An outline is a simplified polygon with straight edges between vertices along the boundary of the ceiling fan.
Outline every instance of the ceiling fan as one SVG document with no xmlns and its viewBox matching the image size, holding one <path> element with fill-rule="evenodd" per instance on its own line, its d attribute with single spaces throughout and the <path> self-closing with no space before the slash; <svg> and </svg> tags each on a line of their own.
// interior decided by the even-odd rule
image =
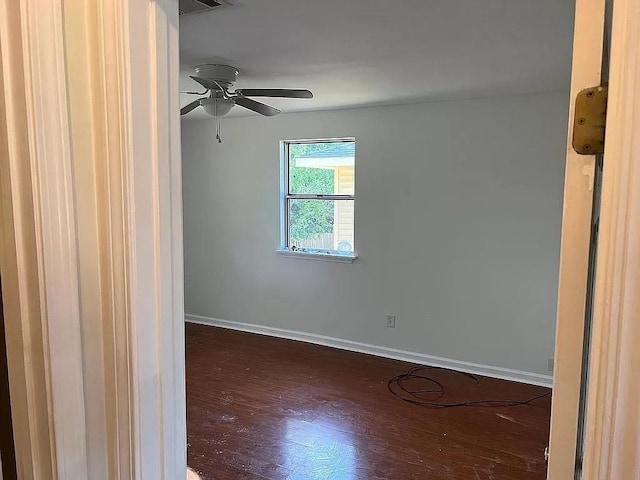
<svg viewBox="0 0 640 480">
<path fill-rule="evenodd" d="M 192 102 L 181 108 L 180 114 L 184 115 L 201 106 L 204 108 L 205 112 L 217 118 L 225 115 L 236 105 L 240 106 L 265 116 L 273 116 L 282 112 L 278 109 L 255 100 L 249 97 L 262 97 L 308 99 L 313 98 L 312 92 L 305 89 L 244 89 L 230 90 L 230 88 L 237 80 L 238 70 L 231 66 L 215 64 L 205 64 L 194 67 L 196 75 L 190 77 L 205 88 L 205 92 L 180 92 L 185 94 L 202 95 L 208 95 Z"/>
</svg>

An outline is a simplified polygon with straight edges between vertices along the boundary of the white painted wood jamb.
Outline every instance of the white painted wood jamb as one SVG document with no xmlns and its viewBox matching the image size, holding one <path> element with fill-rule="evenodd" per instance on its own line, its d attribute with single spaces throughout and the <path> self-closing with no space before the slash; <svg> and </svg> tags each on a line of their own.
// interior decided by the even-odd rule
<svg viewBox="0 0 640 480">
<path fill-rule="evenodd" d="M 579 413 L 585 312 L 586 306 L 594 174 L 595 170 L 595 157 L 580 155 L 573 150 L 572 145 L 574 99 L 580 90 L 600 84 L 604 27 L 605 0 L 576 0 L 571 89 L 571 105 L 570 109 L 564 186 L 563 215 L 556 334 L 554 378 L 549 451 L 548 480 L 566 480 L 574 477 Z"/>
<path fill-rule="evenodd" d="M 160 398 L 162 383 L 160 368 L 161 355 L 160 347 L 159 274 L 157 267 L 157 187 L 153 184 L 157 174 L 153 162 L 155 153 L 152 112 L 150 89 L 155 93 L 155 79 L 152 75 L 151 46 L 153 32 L 151 28 L 152 3 L 132 0 L 121 0 L 125 9 L 124 50 L 126 122 L 126 130 L 128 149 L 126 159 L 127 188 L 129 193 L 127 208 L 130 216 L 128 225 L 130 298 L 131 318 L 130 331 L 132 371 L 133 444 L 134 471 L 137 479 L 163 478 L 162 424 L 163 420 Z"/>
<path fill-rule="evenodd" d="M 640 341 L 640 33 L 640 0 L 616 0 L 614 4 L 611 46 L 610 77 L 600 222 L 594 310 L 594 322 L 588 396 L 584 466 L 584 479 L 589 480 L 612 479 L 640 479 L 640 471 Z"/>
<path fill-rule="evenodd" d="M 136 478 L 163 479 L 171 480 L 184 477 L 186 470 L 186 410 L 184 386 L 184 346 L 183 321 L 181 180 L 178 87 L 178 0 L 159 0 L 152 2 L 140 2 L 136 0 L 120 0 L 124 6 L 126 26 L 124 42 L 127 110 L 126 114 L 128 199 L 129 222 L 128 229 L 131 318 L 131 337 L 134 433 L 133 446 Z"/>
<path fill-rule="evenodd" d="M 181 178 L 178 88 L 178 0 L 98 0 L 80 5 L 85 10 L 63 17 L 64 9 L 78 7 L 80 0 L 0 0 L 3 98 L 8 97 L 5 129 L 3 102 L 0 146 L 8 159 L 0 161 L 2 204 L 2 267 L 11 279 L 2 286 L 13 294 L 7 304 L 18 324 L 8 329 L 12 339 L 10 369 L 12 397 L 20 401 L 15 410 L 20 479 L 103 478 L 107 467 L 111 479 L 183 479 L 186 471 L 182 256 Z M 83 370 L 81 322 L 83 296 L 79 295 L 79 268 L 87 281 L 98 282 L 97 296 L 102 302 L 101 319 L 92 318 L 93 327 L 102 325 L 105 352 L 101 364 Z M 104 408 L 93 404 L 92 435 L 105 434 L 104 447 L 92 450 L 93 466 L 87 456 L 86 384 L 82 375 L 95 369 L 104 371 Z M 73 151 L 83 152 L 95 169 L 83 175 L 94 175 L 95 186 L 85 185 L 74 191 Z M 84 51 L 66 45 L 65 26 L 86 31 L 88 46 Z M 91 196 L 95 189 L 95 202 L 78 223 L 75 194 Z M 98 259 L 79 262 L 78 244 L 97 246 Z M 76 142 L 77 128 L 83 121 L 90 121 L 92 138 Z M 74 75 L 72 84 L 85 91 L 68 96 L 68 75 Z M 86 227 L 93 217 L 98 226 Z M 65 52 L 74 58 L 66 63 Z"/>
<path fill-rule="evenodd" d="M 0 0 L 0 47 L 2 51 L 1 69 L 0 124 L 0 187 L 2 210 L 0 257 L 5 318 L 11 318 L 12 322 L 6 322 L 7 350 L 15 443 L 19 479 L 29 480 L 54 477 L 53 424 L 50 420 L 51 406 L 44 355 L 44 343 L 42 337 L 41 289 L 36 248 L 34 208 L 31 175 L 31 155 L 26 108 L 25 65 L 26 48 L 23 44 L 22 12 L 12 0 Z"/>
<path fill-rule="evenodd" d="M 106 412 L 112 430 L 108 431 L 115 458 L 114 477 L 124 480 L 136 478 L 135 461 L 135 433 L 137 425 L 134 419 L 133 404 L 133 375 L 131 330 L 132 326 L 131 304 L 130 299 L 129 221 L 128 199 L 130 195 L 128 188 L 129 139 L 126 128 L 129 109 L 125 92 L 128 87 L 127 67 L 128 57 L 125 51 L 126 11 L 121 1 L 101 0 L 96 2 L 95 29 L 98 33 L 96 57 L 99 66 L 96 71 L 104 107 L 97 115 L 102 120 L 101 129 L 100 145 L 96 150 L 104 167 L 104 192 L 105 198 L 104 227 L 107 255 L 106 264 L 107 268 L 105 285 L 110 293 L 107 304 L 112 319 L 104 329 L 111 335 L 105 347 L 113 362 L 106 374 L 112 386 L 106 390 L 108 398 L 107 404 L 113 408 Z"/>
<path fill-rule="evenodd" d="M 186 464 L 186 423 L 184 311 L 182 199 L 182 179 L 179 101 L 179 35 L 178 2 L 174 0 L 156 0 L 153 12 L 155 34 L 155 65 L 156 79 L 155 98 L 152 103 L 156 109 L 156 139 L 158 187 L 157 200 L 159 209 L 158 232 L 160 243 L 161 280 L 162 342 L 162 365 L 163 383 L 162 400 L 163 410 L 164 468 L 166 479 L 179 478 L 184 475 Z"/>
<path fill-rule="evenodd" d="M 32 176 L 39 261 L 39 275 L 44 288 L 43 323 L 45 358 L 51 390 L 57 472 L 58 478 L 87 478 L 88 474 L 80 320 L 78 273 L 75 221 L 76 212 L 73 191 L 73 172 L 70 139 L 62 10 L 62 0 L 22 0 L 23 22 L 23 39 L 30 46 L 25 51 L 27 112 L 32 156 Z"/>
</svg>

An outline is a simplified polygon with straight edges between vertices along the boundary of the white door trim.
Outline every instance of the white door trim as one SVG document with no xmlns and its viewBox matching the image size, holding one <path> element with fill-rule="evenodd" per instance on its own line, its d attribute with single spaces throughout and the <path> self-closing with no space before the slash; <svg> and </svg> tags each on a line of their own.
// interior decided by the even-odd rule
<svg viewBox="0 0 640 480">
<path fill-rule="evenodd" d="M 611 43 L 610 82 L 604 164 L 592 342 L 586 426 L 584 469 L 584 479 L 636 479 L 640 477 L 640 334 L 640 0 L 615 0 Z"/>
<path fill-rule="evenodd" d="M 130 214 L 130 258 L 132 323 L 131 336 L 132 345 L 134 416 L 139 424 L 135 438 L 135 465 L 142 478 L 184 478 L 186 470 L 186 423 L 183 283 L 181 166 L 180 156 L 178 8 L 177 0 L 157 0 L 153 2 L 141 2 L 137 0 L 121 0 L 127 7 L 128 30 L 125 36 L 126 58 L 122 59 L 129 82 L 127 91 L 129 196 L 128 207 Z M 151 389 L 150 382 L 157 382 Z"/>
<path fill-rule="evenodd" d="M 640 0 L 614 0 L 609 73 L 609 94 L 597 257 L 595 275 L 595 291 L 588 382 L 582 478 L 589 480 L 640 478 L 640 378 L 637 373 L 640 368 L 640 272 L 640 113 Z M 568 150 L 558 318 L 549 468 L 548 479 L 555 480 L 574 478 L 582 343 L 586 283 L 591 201 L 580 181 L 580 170 L 592 174 L 592 157 L 580 157 Z M 599 85 L 605 8 L 604 0 L 578 0 L 576 14 L 572 94 L 574 98 L 579 89 Z"/>
<path fill-rule="evenodd" d="M 43 259 L 44 247 L 51 248 L 50 238 L 43 240 L 42 213 L 67 205 L 68 185 L 63 185 L 59 195 L 40 197 L 43 173 L 37 170 L 43 167 L 42 148 L 46 141 L 60 142 L 52 160 L 53 175 L 60 173 L 64 178 L 68 153 L 62 137 L 64 124 L 51 132 L 59 137 L 54 139 L 33 139 L 36 129 L 40 132 L 49 119 L 35 116 L 42 113 L 43 105 L 34 105 L 33 90 L 34 80 L 30 74 L 34 52 L 58 36 L 49 3 L 45 2 L 45 8 L 41 21 L 54 23 L 32 39 L 29 32 L 34 25 L 25 1 L 17 3 L 4 0 L 0 3 L 0 47 L 2 51 L 2 97 L 0 140 L 0 176 L 2 207 L 2 235 L 0 263 L 3 279 L 3 293 L 6 323 L 7 351 L 18 476 L 22 479 L 55 478 L 56 465 L 54 405 L 52 397 L 52 369 L 56 370 L 62 363 L 50 361 L 45 289 L 47 282 L 43 277 L 44 265 L 54 265 L 54 270 L 68 280 L 70 260 L 55 256 Z M 60 322 L 57 302 L 50 306 L 51 318 Z M 77 350 L 67 357 L 73 369 L 77 368 Z M 59 229 L 69 221 L 69 212 L 61 212 Z M 65 248 L 73 248 L 68 232 L 61 240 Z M 59 75 L 56 71 L 50 87 L 61 87 Z M 74 302 L 73 286 L 62 291 Z M 63 324 L 62 328 L 73 328 L 77 320 L 75 315 L 69 323 Z M 58 106 L 62 100 L 57 96 L 49 99 L 52 106 Z M 69 397 L 71 403 L 79 401 L 75 389 Z M 61 445 L 67 446 L 66 439 L 61 432 Z M 82 452 L 74 459 L 82 463 Z M 82 420 L 74 419 L 82 429 Z M 61 406 L 58 397 L 55 405 Z M 72 348 L 78 344 L 72 340 Z M 52 351 L 59 353 L 57 346 Z"/>
<path fill-rule="evenodd" d="M 174 479 L 186 477 L 186 457 L 182 256 L 180 135 L 178 89 L 178 0 L 139 1 L 135 0 L 0 0 L 0 38 L 2 62 L 0 123 L 2 224 L 0 264 L 12 326 L 8 328 L 10 380 L 20 479 L 67 478 Z"/>
<path fill-rule="evenodd" d="M 180 161 L 178 102 L 178 29 L 177 0 L 0 0 L 0 44 L 2 60 L 0 123 L 0 184 L 2 208 L 0 265 L 7 304 L 10 380 L 20 479 L 85 478 L 184 479 L 186 463 Z M 639 48 L 640 0 L 615 0 L 609 120 L 605 166 L 592 369 L 585 465 L 586 479 L 638 477 L 638 405 L 640 398 L 637 376 L 640 311 L 639 179 L 640 147 Z M 552 424 L 550 479 L 571 479 L 575 439 L 579 366 L 577 333 L 582 331 L 590 214 L 567 207 L 577 201 L 590 202 L 589 176 L 594 161 L 568 153 L 567 184 L 575 193 L 565 199 L 554 413 Z M 584 28 L 601 21 L 603 0 L 578 0 L 573 91 L 599 83 L 599 70 L 583 63 L 602 47 L 601 30 Z M 101 309 L 95 320 L 101 328 L 104 351 L 95 363 L 84 356 L 88 298 L 82 289 L 88 280 L 95 280 Z M 88 377 L 95 372 L 104 378 L 104 415 L 97 415 L 89 406 Z M 66 35 L 73 24 L 90 40 L 85 51 L 74 50 Z M 88 110 L 91 141 L 79 141 L 77 126 Z M 86 448 L 93 435 L 105 435 L 104 451 Z M 80 200 L 92 193 L 97 197 L 90 210 L 80 213 Z M 82 245 L 97 244 L 95 259 L 82 254 Z M 79 171 L 79 151 L 92 169 Z M 95 183 L 77 185 L 81 174 Z M 94 219 L 98 228 L 88 229 L 86 219 Z M 85 7 L 83 16 L 65 15 Z M 62 334 L 71 339 L 62 349 Z M 74 379 L 61 373 L 68 366 Z"/>
<path fill-rule="evenodd" d="M 601 84 L 601 60 L 603 45 L 605 0 L 576 0 L 570 111 L 566 160 L 560 269 L 558 299 L 555 358 L 548 473 L 549 480 L 565 480 L 574 478 L 579 412 L 585 312 L 587 293 L 587 285 L 595 164 L 595 157 L 579 155 L 572 149 L 573 117 L 573 101 L 580 90 Z"/>
<path fill-rule="evenodd" d="M 39 273 L 41 281 L 45 364 L 49 377 L 57 471 L 60 478 L 88 477 L 87 464 L 83 366 L 77 254 L 76 207 L 74 198 L 68 103 L 66 78 L 62 5 L 61 0 L 38 0 L 38 2 L 22 1 L 24 34 L 28 39 L 29 47 L 25 49 L 26 110 L 30 136 L 32 181 Z"/>
</svg>

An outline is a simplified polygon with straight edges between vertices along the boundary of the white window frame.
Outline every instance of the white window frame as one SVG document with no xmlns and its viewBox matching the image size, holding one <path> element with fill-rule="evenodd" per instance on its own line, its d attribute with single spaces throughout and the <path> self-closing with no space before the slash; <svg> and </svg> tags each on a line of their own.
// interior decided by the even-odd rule
<svg viewBox="0 0 640 480">
<path fill-rule="evenodd" d="M 353 195 L 319 194 L 292 194 L 289 190 L 289 156 L 291 144 L 306 144 L 347 142 L 356 143 L 355 137 L 343 137 L 339 138 L 327 138 L 292 140 L 284 140 L 280 142 L 280 235 L 281 239 L 280 246 L 277 251 L 280 255 L 288 257 L 316 260 L 326 260 L 347 263 L 353 262 L 358 256 L 355 249 L 356 242 L 355 233 L 355 189 Z M 336 250 L 294 250 L 289 245 L 289 204 L 290 200 L 314 200 L 331 201 L 346 200 L 354 202 L 354 251 L 347 253 L 343 253 Z M 354 179 L 356 167 L 354 161 Z"/>
</svg>

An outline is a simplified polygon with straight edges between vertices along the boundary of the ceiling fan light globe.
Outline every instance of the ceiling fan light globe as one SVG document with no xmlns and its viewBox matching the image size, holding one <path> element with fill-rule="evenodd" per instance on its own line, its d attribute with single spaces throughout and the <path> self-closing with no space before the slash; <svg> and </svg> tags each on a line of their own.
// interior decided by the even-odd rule
<svg viewBox="0 0 640 480">
<path fill-rule="evenodd" d="M 204 109 L 206 113 L 212 116 L 216 116 L 216 109 L 218 116 L 223 116 L 227 114 L 231 109 L 234 105 L 234 101 L 229 99 L 213 98 L 208 98 L 200 101 L 201 105 Z M 215 107 L 217 102 L 217 108 Z"/>
</svg>

